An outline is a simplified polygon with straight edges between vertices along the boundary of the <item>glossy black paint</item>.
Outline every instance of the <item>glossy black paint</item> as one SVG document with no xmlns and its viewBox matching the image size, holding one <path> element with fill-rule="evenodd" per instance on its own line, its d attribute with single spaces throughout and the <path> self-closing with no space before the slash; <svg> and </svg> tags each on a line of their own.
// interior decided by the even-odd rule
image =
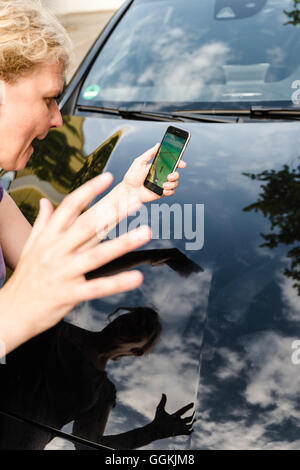
<svg viewBox="0 0 300 470">
<path fill-rule="evenodd" d="M 117 389 L 117 405 L 108 421 L 106 434 L 115 434 L 144 424 L 152 419 L 162 393 L 167 395 L 167 411 L 173 411 L 191 402 L 196 402 L 197 420 L 191 437 L 170 438 L 153 443 L 148 447 L 165 449 L 182 448 L 292 448 L 297 445 L 298 387 L 298 366 L 292 363 L 292 343 L 299 338 L 299 296 L 291 280 L 284 276 L 287 247 L 281 246 L 273 251 L 259 247 L 263 240 L 259 234 L 270 232 L 270 223 L 259 213 L 247 213 L 242 210 L 257 199 L 260 191 L 259 183 L 242 174 L 246 172 L 258 173 L 266 169 L 280 170 L 284 164 L 292 167 L 297 163 L 300 140 L 298 122 L 263 122 L 246 124 L 208 124 L 184 123 L 192 137 L 185 154 L 187 168 L 183 171 L 175 196 L 152 205 L 172 204 L 191 205 L 195 224 L 195 204 L 205 204 L 204 248 L 198 250 L 194 240 L 169 239 L 153 239 L 139 259 L 126 260 L 122 268 L 139 264 L 146 280 L 140 288 L 132 292 L 79 305 L 67 318 L 67 322 L 90 331 L 101 331 L 108 314 L 118 306 L 152 305 L 159 313 L 163 324 L 163 334 L 160 342 L 148 357 L 125 358 L 118 364 L 110 364 L 107 372 Z M 19 175 L 10 187 L 13 197 L 22 186 L 24 200 L 27 196 L 26 187 L 47 188 L 47 194 L 56 203 L 71 187 L 72 174 L 59 192 L 55 173 L 37 176 L 39 165 L 46 163 L 43 148 L 51 148 L 51 139 L 65 133 L 73 125 L 80 129 L 77 147 L 67 144 L 56 157 L 66 173 L 75 154 L 81 166 L 75 186 L 104 169 L 114 173 L 116 183 L 121 180 L 132 159 L 160 140 L 168 123 L 125 121 L 109 119 L 71 117 L 65 119 L 67 126 L 51 132 L 36 155 L 33 177 Z M 183 271 L 177 253 L 171 252 L 175 248 L 201 269 Z M 138 222 L 152 212 L 141 213 Z M 191 250 L 187 250 L 187 243 L 192 243 Z"/>
</svg>

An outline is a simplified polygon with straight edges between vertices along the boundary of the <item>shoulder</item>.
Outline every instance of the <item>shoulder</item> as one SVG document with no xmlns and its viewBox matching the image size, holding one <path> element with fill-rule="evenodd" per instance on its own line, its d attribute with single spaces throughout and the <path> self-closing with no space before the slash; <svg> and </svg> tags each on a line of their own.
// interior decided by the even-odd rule
<svg viewBox="0 0 300 470">
<path fill-rule="evenodd" d="M 116 405 L 116 390 L 115 386 L 111 380 L 108 377 L 105 371 L 104 372 L 103 377 L 104 379 L 102 389 L 102 398 L 104 398 L 109 401 L 112 405 L 114 408 Z"/>
</svg>

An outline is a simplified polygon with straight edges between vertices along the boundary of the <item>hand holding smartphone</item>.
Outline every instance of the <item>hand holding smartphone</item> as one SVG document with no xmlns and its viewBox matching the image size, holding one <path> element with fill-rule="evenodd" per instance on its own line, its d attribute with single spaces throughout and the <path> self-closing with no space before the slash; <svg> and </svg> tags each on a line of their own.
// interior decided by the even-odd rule
<svg viewBox="0 0 300 470">
<path fill-rule="evenodd" d="M 187 131 L 171 126 L 169 126 L 163 138 L 158 152 L 152 164 L 143 186 L 162 196 L 163 192 L 163 184 L 168 181 L 167 178 L 169 174 L 175 171 L 183 154 L 190 139 L 190 135 Z"/>
</svg>

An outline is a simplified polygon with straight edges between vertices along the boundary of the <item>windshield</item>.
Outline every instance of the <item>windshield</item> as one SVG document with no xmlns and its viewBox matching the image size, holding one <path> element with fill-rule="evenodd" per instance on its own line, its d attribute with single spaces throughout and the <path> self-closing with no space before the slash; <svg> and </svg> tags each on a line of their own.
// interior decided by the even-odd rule
<svg viewBox="0 0 300 470">
<path fill-rule="evenodd" d="M 79 105 L 108 106 L 155 110 L 230 108 L 248 108 L 252 105 L 281 106 L 287 107 L 298 103 L 295 99 L 300 77 L 300 23 L 300 13 L 297 9 L 298 0 L 136 0 L 119 23 L 104 46 L 89 73 L 79 95 Z"/>
</svg>

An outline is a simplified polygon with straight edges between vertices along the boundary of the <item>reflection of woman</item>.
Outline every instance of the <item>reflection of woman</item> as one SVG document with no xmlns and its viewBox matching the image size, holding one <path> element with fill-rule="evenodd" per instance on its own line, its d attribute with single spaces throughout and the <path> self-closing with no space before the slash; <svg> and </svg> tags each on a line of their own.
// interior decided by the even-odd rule
<svg viewBox="0 0 300 470">
<path fill-rule="evenodd" d="M 117 222 L 140 204 L 159 197 L 144 187 L 143 182 L 149 170 L 149 162 L 158 150 L 156 146 L 135 160 L 121 183 L 104 198 L 87 211 L 81 214 L 91 201 L 109 187 L 112 181 L 110 173 L 98 176 L 82 186 L 65 198 L 55 212 L 50 200 L 42 199 L 38 216 L 33 229 L 5 191 L 0 206 L 0 242 L 6 262 L 15 272 L 0 291 L 0 340 L 5 343 L 7 353 L 30 338 L 55 325 L 79 302 L 133 289 L 143 281 L 140 272 L 123 273 L 103 279 L 87 281 L 84 274 L 142 245 L 150 239 L 150 230 L 138 230 L 117 239 L 96 246 L 89 243 L 96 235 L 96 224 L 99 231 Z M 43 140 L 51 128 L 59 128 L 62 124 L 62 119 L 55 99 L 62 89 L 64 75 L 69 59 L 69 40 L 65 31 L 53 15 L 43 8 L 38 0 L 0 0 L 0 90 L 3 94 L 0 98 L 0 167 L 5 170 L 23 170 L 33 152 L 32 141 L 36 139 Z M 165 183 L 164 196 L 172 195 L 177 184 L 178 174 L 169 175 L 169 183 Z M 4 271 L 1 263 L 0 278 L 4 278 Z M 124 210 L 117 211 L 121 202 Z"/>
<path fill-rule="evenodd" d="M 115 405 L 115 389 L 105 372 L 106 365 L 109 360 L 115 361 L 127 356 L 142 356 L 154 347 L 160 335 L 161 327 L 158 315 L 153 309 L 142 307 L 123 309 L 129 312 L 116 318 L 99 333 L 91 332 L 63 322 L 17 349 L 8 356 L 6 366 L 0 370 L 2 387 L 0 391 L 1 407 L 19 413 L 25 417 L 59 429 L 69 422 L 74 421 L 73 434 L 86 439 L 98 442 L 110 447 L 123 449 L 141 447 L 155 440 L 171 436 L 190 433 L 192 417 L 181 419 L 181 415 L 194 405 L 190 404 L 170 416 L 164 409 L 166 397 L 162 398 L 153 421 L 145 426 L 115 436 L 103 436 L 109 413 Z M 2 416 L 0 420 L 0 449 L 41 449 L 53 438 L 51 433 L 33 429 L 24 423 L 15 425 Z"/>
</svg>

